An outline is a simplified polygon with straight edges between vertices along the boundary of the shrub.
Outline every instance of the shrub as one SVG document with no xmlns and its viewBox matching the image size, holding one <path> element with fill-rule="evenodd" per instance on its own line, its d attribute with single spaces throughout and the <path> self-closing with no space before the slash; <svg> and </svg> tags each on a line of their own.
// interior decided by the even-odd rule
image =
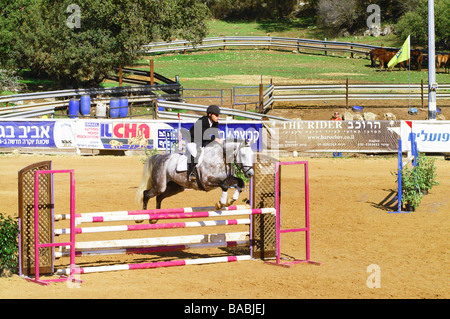
<svg viewBox="0 0 450 319">
<path fill-rule="evenodd" d="M 12 270 L 16 272 L 18 267 L 18 241 L 19 227 L 16 221 L 15 221 L 10 217 L 4 217 L 0 212 L 0 270 L 3 271 L 8 270 Z"/>
<path fill-rule="evenodd" d="M 436 172 L 435 159 L 430 157 L 426 157 L 421 154 L 419 154 L 417 162 L 418 164 L 416 168 L 420 188 L 422 192 L 427 192 L 434 186 L 439 185 L 439 183 L 436 179 L 437 175 Z"/>
<path fill-rule="evenodd" d="M 419 180 L 418 171 L 414 167 L 410 168 L 404 168 L 401 173 L 402 175 L 402 202 L 413 207 L 414 211 L 420 204 L 423 196 L 419 184 Z"/>
<path fill-rule="evenodd" d="M 319 24 L 328 29 L 331 35 L 336 35 L 340 32 L 347 30 L 348 31 L 353 31 L 361 26 L 361 17 L 362 13 L 358 5 L 356 0 L 345 0 L 341 1 L 325 0 L 319 0 L 317 7 L 317 15 Z"/>
<path fill-rule="evenodd" d="M 432 187 L 440 184 L 436 179 L 437 176 L 436 171 L 435 160 L 434 158 L 426 157 L 419 152 L 417 160 L 417 167 L 403 168 L 401 173 L 402 181 L 402 202 L 413 207 L 414 209 L 420 205 L 423 195 L 427 193 Z"/>
<path fill-rule="evenodd" d="M 11 91 L 15 92 L 21 90 L 22 86 L 20 82 L 21 78 L 11 70 L 9 69 L 0 69 L 0 93 L 6 91 Z"/>
</svg>

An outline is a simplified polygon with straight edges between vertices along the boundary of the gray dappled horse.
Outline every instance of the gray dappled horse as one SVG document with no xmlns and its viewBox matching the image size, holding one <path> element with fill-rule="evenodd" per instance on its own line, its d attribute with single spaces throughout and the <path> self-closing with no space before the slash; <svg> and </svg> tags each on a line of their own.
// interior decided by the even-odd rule
<svg viewBox="0 0 450 319">
<path fill-rule="evenodd" d="M 253 152 L 250 144 L 246 141 L 227 140 L 223 141 L 223 145 L 213 141 L 204 148 L 203 159 L 197 166 L 197 181 L 189 181 L 188 175 L 188 171 L 177 171 L 177 165 L 182 155 L 176 153 L 163 155 L 158 154 L 150 157 L 146 160 L 144 168 L 143 177 L 137 190 L 136 197 L 138 202 L 143 201 L 143 210 L 146 210 L 149 199 L 156 196 L 156 208 L 160 210 L 162 200 L 181 192 L 185 189 L 189 189 L 209 191 L 218 187 L 222 187 L 222 195 L 220 201 L 215 204 L 217 209 L 230 205 L 237 199 L 244 186 L 242 179 L 232 176 L 230 166 L 234 163 L 244 173 L 246 177 L 250 177 L 254 175 L 253 166 Z M 234 194 L 231 200 L 227 200 L 227 193 L 228 187 L 237 186 Z"/>
</svg>

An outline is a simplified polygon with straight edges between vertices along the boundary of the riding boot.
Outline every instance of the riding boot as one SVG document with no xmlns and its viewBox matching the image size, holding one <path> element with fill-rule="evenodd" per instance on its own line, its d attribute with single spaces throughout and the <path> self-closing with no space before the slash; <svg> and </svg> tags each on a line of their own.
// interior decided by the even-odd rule
<svg viewBox="0 0 450 319">
<path fill-rule="evenodd" d="M 191 160 L 188 166 L 188 170 L 189 172 L 188 179 L 190 181 L 196 181 L 195 168 L 196 164 L 194 156 L 191 156 Z"/>
</svg>

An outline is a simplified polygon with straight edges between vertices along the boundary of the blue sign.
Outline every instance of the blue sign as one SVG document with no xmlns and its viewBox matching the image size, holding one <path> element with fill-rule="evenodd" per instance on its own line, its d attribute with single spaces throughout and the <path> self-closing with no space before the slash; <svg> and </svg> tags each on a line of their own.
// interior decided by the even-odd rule
<svg viewBox="0 0 450 319">
<path fill-rule="evenodd" d="M 55 147 L 54 134 L 54 128 L 55 122 L 53 121 L 37 122 L 0 122 L 0 147 Z"/>
<path fill-rule="evenodd" d="M 240 140 L 251 140 L 253 143 L 251 148 L 255 151 L 262 151 L 263 147 L 262 142 L 262 123 L 250 123 L 239 123 L 219 124 L 219 134 L 222 139 L 228 139 L 232 138 Z M 166 139 L 165 135 L 167 130 L 158 130 L 158 146 L 164 148 L 163 146 L 169 138 Z M 173 137 L 175 134 L 175 140 L 177 137 L 178 123 L 168 123 L 166 124 L 172 127 Z M 194 123 L 181 123 L 181 131 L 185 130 L 188 131 L 192 127 Z"/>
</svg>

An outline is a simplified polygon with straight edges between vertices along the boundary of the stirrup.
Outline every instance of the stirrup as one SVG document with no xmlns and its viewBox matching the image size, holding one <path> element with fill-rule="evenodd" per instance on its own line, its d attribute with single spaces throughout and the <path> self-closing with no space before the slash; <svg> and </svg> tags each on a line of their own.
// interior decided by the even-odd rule
<svg viewBox="0 0 450 319">
<path fill-rule="evenodd" d="M 196 177 L 194 172 L 193 171 L 189 174 L 188 179 L 189 177 L 189 181 L 196 181 Z"/>
</svg>

